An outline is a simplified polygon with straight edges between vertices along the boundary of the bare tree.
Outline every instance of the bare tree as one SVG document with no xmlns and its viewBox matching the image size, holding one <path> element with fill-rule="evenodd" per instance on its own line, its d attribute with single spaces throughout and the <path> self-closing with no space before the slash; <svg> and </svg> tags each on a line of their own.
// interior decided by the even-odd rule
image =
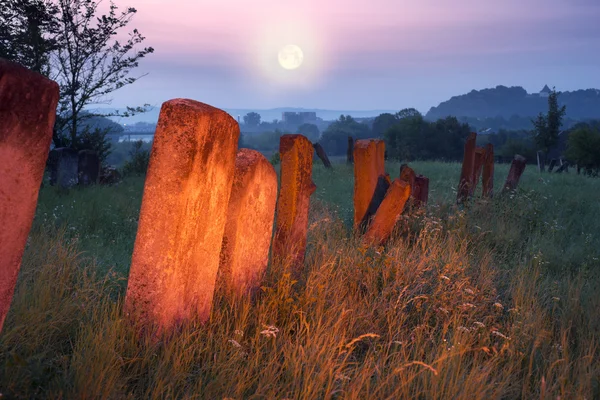
<svg viewBox="0 0 600 400">
<path fill-rule="evenodd" d="M 137 10 L 130 7 L 121 12 L 111 0 L 108 14 L 98 16 L 98 8 L 102 1 L 84 0 L 58 0 L 58 12 L 57 18 L 59 29 L 57 36 L 58 48 L 52 53 L 51 64 L 51 78 L 58 82 L 61 90 L 54 141 L 57 146 L 76 146 L 78 131 L 78 124 L 83 120 L 95 114 L 83 111 L 87 106 L 98 104 L 109 104 L 111 93 L 138 80 L 141 76 L 131 76 L 132 70 L 138 66 L 140 60 L 155 50 L 151 47 L 135 48 L 146 39 L 135 28 L 122 43 L 115 36 L 130 23 Z M 128 112 L 120 115 L 127 116 L 144 108 L 128 108 Z"/>
</svg>

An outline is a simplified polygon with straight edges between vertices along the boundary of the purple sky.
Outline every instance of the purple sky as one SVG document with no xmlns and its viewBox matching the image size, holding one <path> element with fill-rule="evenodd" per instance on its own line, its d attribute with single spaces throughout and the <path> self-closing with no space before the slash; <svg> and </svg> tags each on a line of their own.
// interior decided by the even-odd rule
<svg viewBox="0 0 600 400">
<path fill-rule="evenodd" d="M 131 25 L 147 37 L 146 44 L 155 47 L 155 53 L 143 62 L 137 72 L 149 74 L 133 85 L 119 91 L 114 95 L 113 106 L 136 105 L 144 103 L 159 105 L 170 98 L 188 97 L 222 108 L 255 108 L 294 107 L 354 110 L 417 108 L 423 112 L 454 95 L 497 85 L 522 86 L 530 92 L 539 91 L 545 83 L 562 91 L 600 86 L 600 0 L 237 0 L 116 0 L 117 5 L 137 7 L 138 12 Z M 286 71 L 277 62 L 277 51 L 287 44 L 297 44 L 304 51 L 304 63 L 298 70 Z"/>
</svg>

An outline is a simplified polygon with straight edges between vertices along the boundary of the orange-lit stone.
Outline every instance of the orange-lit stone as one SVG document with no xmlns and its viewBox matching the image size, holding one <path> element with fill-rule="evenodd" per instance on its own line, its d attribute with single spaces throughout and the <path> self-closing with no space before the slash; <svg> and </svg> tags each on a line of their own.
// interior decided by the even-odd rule
<svg viewBox="0 0 600 400">
<path fill-rule="evenodd" d="M 127 290 L 125 308 L 131 319 L 144 325 L 155 326 L 160 331 L 169 330 L 180 323 L 196 318 L 205 322 L 209 317 L 212 304 L 234 172 L 239 134 L 239 127 L 235 120 L 222 110 L 189 99 L 174 99 L 164 103 L 161 109 L 149 163 Z"/>
<path fill-rule="evenodd" d="M 418 174 L 415 178 L 414 190 L 411 192 L 411 196 L 414 200 L 417 206 L 422 206 L 426 205 L 428 201 L 429 183 L 429 178 Z"/>
<path fill-rule="evenodd" d="M 476 133 L 471 133 L 466 142 L 464 148 L 464 155 L 460 179 L 459 182 L 457 197 L 457 202 L 461 203 L 467 200 L 472 192 L 474 183 L 473 181 L 474 177 L 475 158 L 476 138 Z"/>
<path fill-rule="evenodd" d="M 400 174 L 400 180 L 401 180 L 408 183 L 411 188 L 411 190 L 414 194 L 414 188 L 416 176 L 416 174 L 412 168 L 405 164 L 404 163 L 401 167 Z"/>
<path fill-rule="evenodd" d="M 56 83 L 19 65 L 0 59 L 0 332 L 11 302 L 23 254 L 35 212 L 39 192 L 50 147 L 59 93 L 59 88 Z"/>
<path fill-rule="evenodd" d="M 392 183 L 374 217 L 368 229 L 363 238 L 363 242 L 373 245 L 382 245 L 387 241 L 392 232 L 397 220 L 401 214 L 411 193 L 410 185 L 406 182 L 396 178 Z"/>
<path fill-rule="evenodd" d="M 220 279 L 228 288 L 240 294 L 258 288 L 268 262 L 277 197 L 277 175 L 271 163 L 260 153 L 254 150 L 246 149 L 240 149 L 237 155 L 235 165 L 235 175 L 227 213 L 227 219 L 221 252 L 221 260 L 219 269 Z"/>
<path fill-rule="evenodd" d="M 515 155 L 511 165 L 507 179 L 504 186 L 503 191 L 511 191 L 516 190 L 521 176 L 525 169 L 526 165 L 526 160 L 523 156 Z"/>
<path fill-rule="evenodd" d="M 280 137 L 281 177 L 281 182 L 277 204 L 277 211 L 276 230 L 273 245 L 273 253 L 276 258 L 290 260 L 296 269 L 304 262 L 307 241 L 308 221 L 310 198 L 316 187 L 312 180 L 312 166 L 314 150 L 312 144 L 305 136 L 297 134 L 287 134 Z"/>
<path fill-rule="evenodd" d="M 482 195 L 489 198 L 493 196 L 494 172 L 494 149 L 492 144 L 487 144 L 485 150 L 485 158 L 483 164 L 483 169 L 482 182 L 483 190 Z"/>
<path fill-rule="evenodd" d="M 480 179 L 484 163 L 485 157 L 485 152 L 486 152 L 485 148 L 480 148 L 478 146 L 475 150 L 473 177 L 472 184 L 470 192 L 470 196 L 473 196 L 476 188 Z"/>
<path fill-rule="evenodd" d="M 360 231 L 365 230 L 368 225 L 370 220 L 377 210 L 383 199 L 390 185 L 390 181 L 389 176 L 386 176 L 384 162 L 385 144 L 382 140 L 370 139 L 364 140 L 356 140 L 354 147 L 354 194 L 353 198 L 354 204 L 354 228 Z"/>
</svg>

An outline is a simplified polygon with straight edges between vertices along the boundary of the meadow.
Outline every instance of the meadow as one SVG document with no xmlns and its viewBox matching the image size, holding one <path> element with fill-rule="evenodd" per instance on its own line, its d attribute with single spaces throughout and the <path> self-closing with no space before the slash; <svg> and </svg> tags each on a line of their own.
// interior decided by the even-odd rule
<svg viewBox="0 0 600 400">
<path fill-rule="evenodd" d="M 311 203 L 307 257 L 302 277 L 294 281 L 283 264 L 270 263 L 261 291 L 255 298 L 228 298 L 217 292 L 215 306 L 208 324 L 191 323 L 157 343 L 138 337 L 121 311 L 143 189 L 143 177 L 128 178 L 116 186 L 60 191 L 53 187 L 42 188 L 13 303 L 0 338 L 0 392 L 3 398 L 67 398 L 338 399 L 456 398 L 589 399 L 600 397 L 600 180 L 571 174 L 540 174 L 529 164 L 517 191 L 488 200 L 476 199 L 463 207 L 454 205 L 461 165 L 436 162 L 411 162 L 413 170 L 430 178 L 429 206 L 403 215 L 389 244 L 381 248 L 365 248 L 351 231 L 353 167 L 338 163 L 328 171 L 316 160 L 312 175 L 317 187 Z M 495 190 L 501 188 L 508 171 L 508 165 L 496 165 Z M 394 177 L 399 175 L 400 163 L 386 163 L 387 171 Z"/>
</svg>

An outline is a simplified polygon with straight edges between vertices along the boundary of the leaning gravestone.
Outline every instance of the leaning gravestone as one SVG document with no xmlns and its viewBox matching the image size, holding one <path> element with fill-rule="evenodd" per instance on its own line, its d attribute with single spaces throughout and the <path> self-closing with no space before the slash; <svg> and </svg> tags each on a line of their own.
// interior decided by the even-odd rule
<svg viewBox="0 0 600 400">
<path fill-rule="evenodd" d="M 220 259 L 220 253 L 227 217 L 227 211 L 233 180 L 239 133 L 239 127 L 236 121 L 223 111 L 202 103 L 186 99 L 176 99 L 165 102 L 162 106 L 154 138 L 146 180 L 125 302 L 125 310 L 130 319 L 145 327 L 152 326 L 161 331 L 168 331 L 181 323 L 195 319 L 205 322 L 209 319 Z"/>
<path fill-rule="evenodd" d="M 505 192 L 516 190 L 521 176 L 525 169 L 526 165 L 526 160 L 523 156 L 519 155 L 515 155 L 506 181 L 503 190 Z"/>
<path fill-rule="evenodd" d="M 382 245 L 388 240 L 398 219 L 402 213 L 408 199 L 411 193 L 411 188 L 409 183 L 400 179 L 395 179 L 392 183 L 374 217 L 363 238 L 363 242 L 373 245 Z"/>
<path fill-rule="evenodd" d="M 332 167 L 331 163 L 325 151 L 321 145 L 321 144 L 317 142 L 318 143 L 313 143 L 313 146 L 317 155 L 321 160 L 326 168 L 331 169 Z"/>
<path fill-rule="evenodd" d="M 369 139 L 355 141 L 353 156 L 354 160 L 354 193 L 353 197 L 354 207 L 354 230 L 363 231 L 367 228 L 370 220 L 377 210 L 383 199 L 390 185 L 390 178 L 385 172 L 384 160 L 385 144 L 382 140 Z"/>
<path fill-rule="evenodd" d="M 33 219 L 51 141 L 59 92 L 59 87 L 55 82 L 16 64 L 0 59 L 0 332 L 11 302 L 20 267 L 22 257 Z"/>
<path fill-rule="evenodd" d="M 254 150 L 246 149 L 240 149 L 236 157 L 234 181 L 228 206 L 226 226 L 222 244 L 219 270 L 220 280 L 228 289 L 240 294 L 253 291 L 258 288 L 267 266 L 272 235 L 277 197 L 277 175 L 271 163 L 260 153 Z"/>
<path fill-rule="evenodd" d="M 466 142 L 464 148 L 464 156 L 463 161 L 457 194 L 457 202 L 460 204 L 467 200 L 471 195 L 474 188 L 474 177 L 475 159 L 476 137 L 476 133 L 471 133 Z"/>
<path fill-rule="evenodd" d="M 276 227 L 273 245 L 273 255 L 280 260 L 290 260 L 295 273 L 299 272 L 299 268 L 304 261 L 307 239 L 310 197 L 317 188 L 312 180 L 312 164 L 314 150 L 312 144 L 305 136 L 297 134 L 287 134 L 280 137 L 281 171 L 281 182 L 277 205 L 277 214 Z"/>
<path fill-rule="evenodd" d="M 56 148 L 51 151 L 49 156 L 50 162 L 50 185 L 57 185 L 61 188 L 69 188 L 75 186 L 78 182 L 78 170 L 79 158 L 78 153 L 76 150 L 69 148 Z"/>
<path fill-rule="evenodd" d="M 100 170 L 101 166 L 100 159 L 95 151 L 91 150 L 81 150 L 78 154 L 78 183 L 85 186 L 93 184 L 97 184 L 99 181 Z"/>
</svg>

